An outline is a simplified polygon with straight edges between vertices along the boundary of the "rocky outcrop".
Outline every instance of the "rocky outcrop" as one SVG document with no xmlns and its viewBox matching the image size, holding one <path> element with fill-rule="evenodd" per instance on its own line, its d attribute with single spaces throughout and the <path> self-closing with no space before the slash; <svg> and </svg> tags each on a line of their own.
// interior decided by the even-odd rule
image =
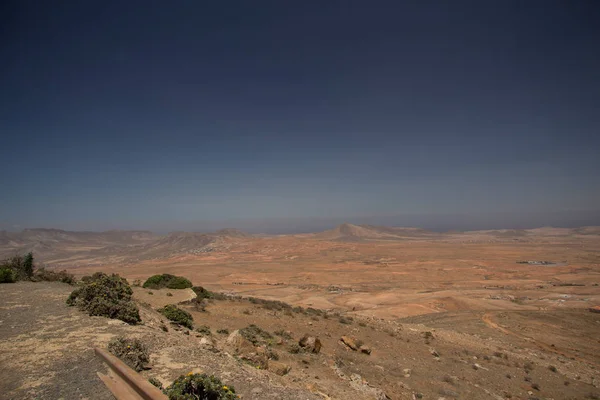
<svg viewBox="0 0 600 400">
<path fill-rule="evenodd" d="M 310 352 L 317 354 L 320 352 L 322 345 L 320 340 L 316 337 L 306 334 L 300 339 L 298 343 L 301 348 L 305 351 Z"/>
</svg>

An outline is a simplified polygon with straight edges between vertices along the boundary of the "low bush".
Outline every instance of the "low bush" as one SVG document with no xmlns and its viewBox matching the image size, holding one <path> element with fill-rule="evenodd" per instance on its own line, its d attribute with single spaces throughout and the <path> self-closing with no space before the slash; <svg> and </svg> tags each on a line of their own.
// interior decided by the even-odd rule
<svg viewBox="0 0 600 400">
<path fill-rule="evenodd" d="M 191 281 L 186 278 L 169 274 L 163 274 L 161 275 L 156 275 L 152 276 L 145 281 L 143 285 L 144 288 L 155 289 L 167 288 L 170 289 L 181 289 L 190 288 L 193 286 Z"/>
<path fill-rule="evenodd" d="M 42 267 L 35 271 L 32 280 L 37 281 L 57 281 L 69 284 L 70 285 L 76 285 L 76 279 L 73 274 L 69 273 L 65 270 L 59 271 L 47 270 Z"/>
<path fill-rule="evenodd" d="M 222 329 L 218 329 L 217 332 L 219 334 L 229 335 L 229 330 L 226 328 Z"/>
<path fill-rule="evenodd" d="M 130 324 L 136 324 L 140 322 L 139 310 L 135 303 L 131 300 L 132 290 L 125 279 L 116 274 L 108 275 L 101 272 L 97 272 L 84 282 L 82 286 L 76 289 L 71 293 L 66 302 L 70 306 L 77 306 L 82 310 L 87 311 L 90 316 L 102 316 L 114 319 L 118 319 Z"/>
<path fill-rule="evenodd" d="M 255 325 L 252 324 L 244 328 L 239 331 L 242 336 L 246 339 L 250 341 L 253 345 L 257 346 L 262 344 L 266 341 L 273 338 L 273 337 L 270 333 Z"/>
<path fill-rule="evenodd" d="M 180 309 L 176 306 L 171 304 L 164 307 L 158 310 L 162 314 L 168 319 L 173 322 L 186 327 L 193 330 L 193 318 L 189 312 Z"/>
<path fill-rule="evenodd" d="M 144 370 L 149 361 L 149 353 L 147 348 L 139 339 L 131 339 L 120 336 L 108 342 L 108 350 L 137 372 Z"/>
<path fill-rule="evenodd" d="M 14 283 L 16 280 L 16 275 L 12 269 L 7 267 L 0 267 L 0 283 Z"/>
<path fill-rule="evenodd" d="M 0 279 L 0 283 L 11 283 L 20 280 L 29 280 L 33 277 L 34 265 L 34 259 L 33 254 L 29 251 L 25 256 L 17 255 L 0 262 L 0 268 L 2 279 Z M 10 274 L 7 270 L 11 270 Z"/>
<path fill-rule="evenodd" d="M 213 334 L 212 333 L 210 327 L 206 325 L 199 326 L 201 327 L 196 328 L 196 332 L 201 334 L 205 336 L 209 336 Z"/>
<path fill-rule="evenodd" d="M 224 385 L 219 378 L 213 376 L 209 376 L 205 374 L 193 374 L 189 374 L 178 378 L 168 387 L 164 391 L 170 400 L 233 400 L 238 399 L 234 387 L 230 386 Z"/>
</svg>

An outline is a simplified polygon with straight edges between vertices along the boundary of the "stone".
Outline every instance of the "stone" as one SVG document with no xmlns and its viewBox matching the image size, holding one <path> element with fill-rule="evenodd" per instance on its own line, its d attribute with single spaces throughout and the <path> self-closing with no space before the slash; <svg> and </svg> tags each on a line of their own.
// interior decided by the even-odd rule
<svg viewBox="0 0 600 400">
<path fill-rule="evenodd" d="M 308 351 L 317 354 L 320 352 L 322 345 L 320 340 L 316 337 L 306 334 L 300 339 L 298 343 L 300 347 L 301 347 L 306 351 Z"/>
<path fill-rule="evenodd" d="M 250 341 L 249 341 L 240 334 L 239 330 L 234 330 L 229 336 L 227 340 L 227 345 L 233 349 L 236 354 L 252 353 L 256 351 L 255 348 Z"/>
<path fill-rule="evenodd" d="M 367 346 L 363 345 L 362 344 L 359 348 L 360 352 L 365 354 L 370 355 L 372 350 Z"/>
<path fill-rule="evenodd" d="M 288 374 L 291 369 L 292 368 L 288 365 L 279 361 L 269 360 L 268 365 L 268 370 L 278 375 L 282 376 Z"/>
<path fill-rule="evenodd" d="M 342 335 L 341 340 L 346 346 L 355 351 L 357 351 L 359 347 L 357 346 L 356 341 L 352 338 L 348 336 L 343 336 Z"/>
</svg>

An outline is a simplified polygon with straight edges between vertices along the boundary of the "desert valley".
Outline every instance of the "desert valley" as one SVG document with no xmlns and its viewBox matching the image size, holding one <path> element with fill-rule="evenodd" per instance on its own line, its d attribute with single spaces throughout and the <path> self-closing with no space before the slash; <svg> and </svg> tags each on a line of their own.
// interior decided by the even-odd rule
<svg viewBox="0 0 600 400">
<path fill-rule="evenodd" d="M 134 299 L 141 305 L 144 326 L 132 328 L 135 335 L 150 338 L 154 367 L 142 373 L 167 382 L 186 370 L 198 368 L 232 382 L 244 399 L 281 398 L 359 398 L 424 399 L 455 398 L 579 399 L 600 397 L 600 314 L 591 312 L 600 302 L 600 228 L 596 227 L 435 233 L 419 229 L 345 224 L 328 231 L 293 235 L 252 235 L 230 228 L 209 234 L 180 232 L 163 235 L 137 231 L 77 232 L 44 229 L 0 233 L 0 256 L 7 257 L 32 251 L 38 264 L 54 270 L 66 270 L 79 278 L 100 271 L 119 274 L 132 282 L 165 273 L 184 277 L 214 293 L 222 293 L 238 300 L 212 300 L 203 312 L 182 303 L 194 316 L 195 323 L 224 332 L 255 325 L 271 332 L 288 332 L 285 336 L 293 342 L 306 334 L 318 337 L 323 344 L 320 354 L 295 355 L 283 349 L 277 361 L 286 365 L 285 375 L 254 369 L 249 374 L 231 372 L 246 365 L 228 366 L 235 358 L 215 362 L 214 357 L 237 352 L 227 348 L 229 338 L 212 333 L 209 351 L 200 342 L 203 336 L 159 331 L 161 320 L 151 311 L 170 303 L 187 302 L 195 296 L 191 290 L 153 290 L 134 286 Z M 10 333 L 19 323 L 14 311 L 35 308 L 26 301 L 27 294 L 43 283 L 18 284 L 1 286 L 0 328 L 3 332 L 2 363 L 16 372 L 32 361 L 15 346 L 17 338 L 37 343 L 44 334 L 56 342 L 48 351 L 49 358 L 57 357 L 66 338 L 57 332 L 51 316 L 37 316 L 44 328 Z M 112 336 L 106 328 L 122 330 L 131 327 L 111 326 L 82 314 L 63 317 L 77 319 L 81 332 L 71 337 L 83 354 L 92 343 L 104 344 Z M 60 373 L 48 373 L 37 384 L 3 383 L 7 398 L 34 398 L 62 377 Z M 360 354 L 340 338 L 351 336 L 369 346 L 369 354 Z M 57 292 L 39 293 L 51 299 L 66 298 L 70 290 L 56 288 Z M 268 306 L 280 301 L 303 312 L 287 312 L 285 308 Z M 86 318 L 103 327 L 97 332 L 85 323 Z M 82 398 L 105 398 L 97 394 L 80 394 Z M 52 362 L 48 359 L 38 366 L 47 370 Z M 144 331 L 155 324 L 156 333 Z M 41 345 L 38 361 L 45 358 Z M 67 306 L 59 299 L 56 308 Z M 290 343 L 279 341 L 280 349 Z"/>
</svg>

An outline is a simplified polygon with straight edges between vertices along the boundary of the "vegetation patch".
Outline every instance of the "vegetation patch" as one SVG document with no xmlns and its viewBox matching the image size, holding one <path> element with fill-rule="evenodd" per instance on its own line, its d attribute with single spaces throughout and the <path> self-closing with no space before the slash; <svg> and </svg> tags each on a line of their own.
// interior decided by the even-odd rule
<svg viewBox="0 0 600 400">
<path fill-rule="evenodd" d="M 43 267 L 36 270 L 31 280 L 38 281 L 56 281 L 66 283 L 70 285 L 76 285 L 76 279 L 73 274 L 69 273 L 65 270 L 59 271 L 47 270 Z"/>
<path fill-rule="evenodd" d="M 244 328 L 239 331 L 242 336 L 249 341 L 255 346 L 263 344 L 267 341 L 273 338 L 273 337 L 270 333 L 255 325 L 252 324 Z"/>
<path fill-rule="evenodd" d="M 66 302 L 70 306 L 78 306 L 82 311 L 87 311 L 90 316 L 102 316 L 114 319 L 118 319 L 130 324 L 136 324 L 141 322 L 138 306 L 131 300 L 132 294 L 132 290 L 125 279 L 116 274 L 108 275 L 101 272 L 97 272 L 84 282 L 81 287 L 77 288 L 71 293 Z"/>
<path fill-rule="evenodd" d="M 24 256 L 18 255 L 4 260 L 0 262 L 0 283 L 12 283 L 18 280 L 32 280 L 34 269 L 34 261 L 33 254 L 30 252 Z"/>
<path fill-rule="evenodd" d="M 108 342 L 108 350 L 123 361 L 134 370 L 138 372 L 144 370 L 149 362 L 149 353 L 147 348 L 139 339 L 131 339 L 120 336 Z"/>
<path fill-rule="evenodd" d="M 0 267 L 0 283 L 12 283 L 16 282 L 17 278 L 16 274 L 14 272 L 11 268 L 5 267 Z"/>
<path fill-rule="evenodd" d="M 189 374 L 178 378 L 168 387 L 164 391 L 170 400 L 233 400 L 238 399 L 233 386 L 224 385 L 219 378 L 205 374 L 193 374 Z"/>
<path fill-rule="evenodd" d="M 193 330 L 193 318 L 191 314 L 184 310 L 180 309 L 174 305 L 170 304 L 158 310 L 162 314 L 168 319 L 173 322 L 186 327 Z"/>
<path fill-rule="evenodd" d="M 201 327 L 196 328 L 196 332 L 205 336 L 209 336 L 213 334 L 212 333 L 210 327 L 206 325 L 199 326 Z"/>
<path fill-rule="evenodd" d="M 160 275 L 154 275 L 150 277 L 144 282 L 143 287 L 151 289 L 160 289 L 164 288 L 173 289 L 181 289 L 190 288 L 193 286 L 191 281 L 184 277 L 167 274 L 162 274 Z"/>
</svg>

